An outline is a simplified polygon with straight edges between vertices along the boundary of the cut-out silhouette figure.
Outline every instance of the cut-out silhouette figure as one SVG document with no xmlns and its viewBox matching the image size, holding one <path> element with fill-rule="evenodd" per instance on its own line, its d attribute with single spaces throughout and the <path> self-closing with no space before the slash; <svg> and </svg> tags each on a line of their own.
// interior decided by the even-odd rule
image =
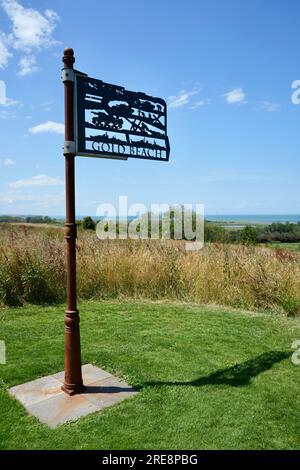
<svg viewBox="0 0 300 470">
<path fill-rule="evenodd" d="M 77 75 L 76 79 L 77 101 L 77 121 L 78 149 L 85 153 L 90 152 L 91 146 L 90 141 L 92 141 L 92 153 L 99 153 L 101 148 L 108 149 L 107 153 L 112 152 L 116 148 L 113 144 L 125 145 L 124 155 L 143 158 L 156 159 L 158 154 L 162 160 L 168 160 L 170 149 L 168 137 L 166 133 L 166 102 L 160 98 L 155 98 L 140 92 L 132 92 L 121 87 L 85 76 Z M 87 129 L 95 129 L 106 132 L 91 136 Z M 150 150 L 147 152 L 137 152 L 140 148 Z M 153 142 L 153 138 L 161 139 L 161 143 Z M 138 140 L 130 137 L 139 136 L 145 138 Z M 95 145 L 103 143 L 110 145 Z"/>
</svg>

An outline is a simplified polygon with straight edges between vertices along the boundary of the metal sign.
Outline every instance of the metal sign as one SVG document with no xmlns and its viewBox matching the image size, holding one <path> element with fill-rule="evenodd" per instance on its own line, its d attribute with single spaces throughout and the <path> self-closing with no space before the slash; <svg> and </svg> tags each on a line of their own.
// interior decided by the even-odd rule
<svg viewBox="0 0 300 470">
<path fill-rule="evenodd" d="M 106 83 L 100 80 L 94 79 L 82 74 L 75 73 L 75 95 L 76 151 L 77 155 L 96 157 L 128 159 L 128 157 L 160 161 L 168 161 L 170 150 L 169 140 L 167 134 L 167 108 L 166 103 L 163 99 L 150 96 L 140 92 L 128 91 L 122 87 Z"/>
<path fill-rule="evenodd" d="M 65 317 L 65 372 L 62 390 L 69 395 L 81 394 L 85 389 L 82 378 L 79 315 L 77 304 L 76 271 L 76 227 L 75 204 L 75 155 L 126 159 L 130 157 L 150 160 L 165 161 L 169 159 L 170 148 L 167 133 L 167 110 L 165 101 L 159 98 L 154 98 L 143 93 L 130 92 L 121 87 L 105 83 L 99 80 L 93 79 L 74 69 L 73 65 L 75 61 L 73 48 L 65 48 L 63 58 L 62 81 L 64 85 L 65 119 L 65 138 L 64 147 L 66 182 L 66 219 L 65 228 L 66 250 L 67 284 L 67 305 Z"/>
</svg>

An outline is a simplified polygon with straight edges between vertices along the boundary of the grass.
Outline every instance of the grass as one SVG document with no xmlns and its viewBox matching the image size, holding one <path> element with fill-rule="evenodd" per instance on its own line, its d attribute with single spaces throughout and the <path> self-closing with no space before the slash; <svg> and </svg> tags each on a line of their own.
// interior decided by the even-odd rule
<svg viewBox="0 0 300 470">
<path fill-rule="evenodd" d="M 272 242 L 268 243 L 265 243 L 261 245 L 264 246 L 268 248 L 277 249 L 287 250 L 292 251 L 299 251 L 300 247 L 300 244 L 297 242 Z"/>
<path fill-rule="evenodd" d="M 187 304 L 123 302 L 88 302 L 80 304 L 83 363 L 93 363 L 123 377 L 131 384 L 139 387 L 142 391 L 133 399 L 52 430 L 26 414 L 22 406 L 7 394 L 7 388 L 63 369 L 63 306 L 47 307 L 31 306 L 0 309 L 0 339 L 5 340 L 7 349 L 7 365 L 0 365 L 1 386 L 0 391 L 0 449 L 248 449 L 300 449 L 300 369 L 291 362 L 291 343 L 300 337 L 300 321 L 282 316 Z"/>
<path fill-rule="evenodd" d="M 94 232 L 80 230 L 77 243 L 78 291 L 79 299 L 137 299 L 183 301 L 204 304 L 215 304 L 248 309 L 260 309 L 281 312 L 290 316 L 300 315 L 300 252 L 273 250 L 262 247 L 209 243 L 200 251 L 186 251 L 184 241 L 134 240 L 99 240 Z M 25 303 L 52 304 L 63 302 L 65 297 L 65 245 L 62 229 L 16 226 L 1 223 L 0 232 L 0 304 L 12 306 L 21 305 Z"/>
</svg>

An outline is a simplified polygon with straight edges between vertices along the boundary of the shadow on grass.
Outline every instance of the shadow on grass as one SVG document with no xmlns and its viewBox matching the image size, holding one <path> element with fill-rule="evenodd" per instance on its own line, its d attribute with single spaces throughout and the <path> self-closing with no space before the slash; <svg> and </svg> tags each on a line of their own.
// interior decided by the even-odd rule
<svg viewBox="0 0 300 470">
<path fill-rule="evenodd" d="M 148 382 L 143 385 L 150 386 L 163 386 L 167 385 L 174 386 L 192 386 L 196 387 L 208 385 L 227 385 L 235 387 L 247 386 L 251 383 L 251 379 L 259 375 L 259 374 L 272 368 L 274 364 L 278 363 L 291 356 L 292 352 L 275 351 L 271 351 L 262 354 L 257 357 L 231 367 L 217 371 L 207 376 L 198 378 L 198 379 L 188 382 L 170 382 L 165 381 L 157 382 Z"/>
</svg>

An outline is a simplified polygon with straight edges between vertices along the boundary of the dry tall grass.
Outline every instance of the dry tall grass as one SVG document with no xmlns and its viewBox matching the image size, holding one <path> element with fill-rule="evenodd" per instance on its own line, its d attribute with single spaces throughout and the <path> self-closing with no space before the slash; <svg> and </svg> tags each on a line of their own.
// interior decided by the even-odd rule
<svg viewBox="0 0 300 470">
<path fill-rule="evenodd" d="M 236 307 L 268 309 L 282 311 L 290 315 L 300 314 L 300 254 L 291 252 L 255 247 L 247 247 L 235 245 L 207 244 L 204 249 L 198 252 L 185 252 L 184 243 L 171 241 L 99 241 L 94 232 L 80 231 L 78 242 L 78 290 L 80 299 L 128 297 L 132 298 L 165 299 L 187 301 L 199 303 L 212 303 Z M 44 303 L 65 301 L 65 268 L 64 251 L 65 247 L 62 229 L 48 229 L 20 226 L 12 226 L 1 224 L 0 229 L 0 303 L 10 305 L 22 304 L 23 302 Z"/>
</svg>

